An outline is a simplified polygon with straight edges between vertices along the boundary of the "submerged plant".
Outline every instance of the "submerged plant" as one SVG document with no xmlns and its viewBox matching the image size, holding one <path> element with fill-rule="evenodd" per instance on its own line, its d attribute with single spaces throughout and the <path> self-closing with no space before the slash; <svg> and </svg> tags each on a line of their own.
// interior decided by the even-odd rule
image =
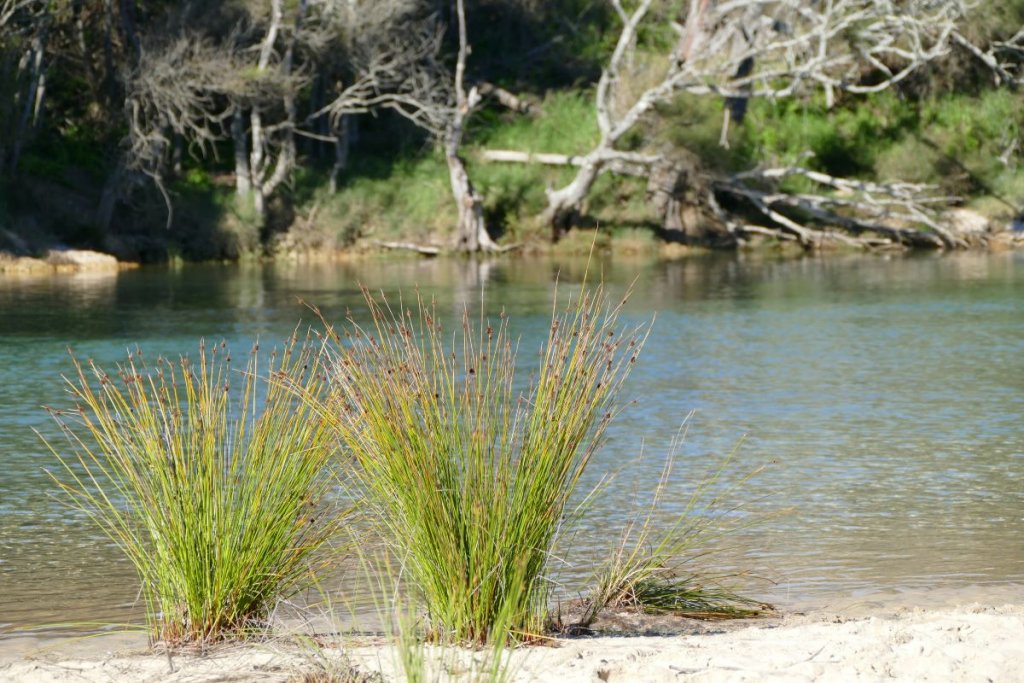
<svg viewBox="0 0 1024 683">
<path fill-rule="evenodd" d="M 150 369 L 138 350 L 112 376 L 92 362 L 74 361 L 75 374 L 65 380 L 76 409 L 52 411 L 68 442 L 70 455 L 47 443 L 64 467 L 63 475 L 54 477 L 75 506 L 91 517 L 131 560 L 138 574 L 152 637 L 171 643 L 211 641 L 262 627 L 276 601 L 308 586 L 322 561 L 317 551 L 333 537 L 344 511 L 326 498 L 332 487 L 333 433 L 287 385 L 300 386 L 310 395 L 318 395 L 324 383 L 318 348 L 293 336 L 280 353 L 272 353 L 267 367 L 272 381 L 259 380 L 259 345 L 254 345 L 244 372 L 231 372 L 231 354 L 223 343 L 210 349 L 201 343 L 196 361 L 158 359 Z"/>
<path fill-rule="evenodd" d="M 355 479 L 384 528 L 385 539 L 426 609 L 433 637 L 479 642 L 531 637 L 542 629 L 548 601 L 547 564 L 568 503 L 617 409 L 616 395 L 644 340 L 643 329 L 621 330 L 617 321 L 623 302 L 610 305 L 601 287 L 583 291 L 561 308 L 556 301 L 539 365 L 528 387 L 516 384 L 517 350 L 503 312 L 494 325 L 482 315 L 475 323 L 464 310 L 460 326 L 451 336 L 441 327 L 433 308 L 418 297 L 415 308 L 395 307 L 364 292 L 373 322 L 366 330 L 350 319 L 344 328 L 328 330 L 331 340 L 331 398 L 319 407 L 356 458 Z"/>
</svg>

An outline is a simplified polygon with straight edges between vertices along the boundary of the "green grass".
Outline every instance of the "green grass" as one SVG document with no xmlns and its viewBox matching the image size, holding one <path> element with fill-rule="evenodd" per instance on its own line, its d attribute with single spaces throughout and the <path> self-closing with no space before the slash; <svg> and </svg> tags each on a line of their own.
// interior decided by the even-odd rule
<svg viewBox="0 0 1024 683">
<path fill-rule="evenodd" d="M 616 395 L 643 342 L 642 330 L 622 330 L 617 323 L 621 304 L 609 304 L 600 286 L 557 305 L 532 383 L 523 394 L 516 382 L 517 349 L 504 314 L 494 321 L 465 314 L 454 332 L 444 331 L 432 306 L 419 299 L 411 308 L 366 296 L 374 322 L 367 330 L 352 322 L 332 331 L 332 394 L 328 403 L 318 404 L 356 460 L 354 479 L 381 525 L 384 539 L 428 614 L 428 627 L 434 638 L 459 642 L 527 639 L 541 632 L 548 607 L 547 563 L 571 496 L 617 410 Z"/>
<path fill-rule="evenodd" d="M 734 164 L 789 164 L 802 163 L 829 173 L 889 181 L 900 180 L 940 184 L 946 191 L 971 196 L 983 196 L 997 190 L 1007 176 L 1015 175 L 1021 157 L 1019 151 L 1004 165 L 999 158 L 1024 127 L 1017 95 L 1008 90 L 988 90 L 978 93 L 945 92 L 918 99 L 898 97 L 894 92 L 849 99 L 829 112 L 820 101 L 775 103 L 753 100 L 746 122 L 734 133 L 735 149 L 724 156 L 731 156 Z M 813 156 L 801 159 L 809 151 Z"/>
<path fill-rule="evenodd" d="M 458 214 L 451 194 L 447 168 L 440 150 L 428 148 L 394 163 L 357 152 L 335 195 L 328 194 L 326 173 L 314 172 L 302 173 L 297 184 L 304 195 L 299 215 L 308 215 L 309 206 L 317 205 L 317 228 L 331 244 L 350 245 L 361 237 L 444 244 L 451 239 Z M 589 94 L 572 92 L 550 95 L 540 105 L 542 113 L 535 117 L 482 111 L 471 119 L 472 133 L 463 151 L 472 181 L 485 199 L 485 217 L 492 232 L 508 243 L 547 237 L 547 231 L 532 224 L 546 206 L 545 185 L 561 185 L 573 177 L 570 169 L 532 165 L 482 162 L 479 155 L 483 149 L 502 149 L 579 154 L 589 152 L 598 135 Z"/>
<path fill-rule="evenodd" d="M 233 371 L 231 352 L 222 344 L 209 348 L 201 343 L 197 359 L 157 360 L 152 369 L 137 351 L 111 375 L 91 362 L 74 361 L 74 373 L 65 381 L 75 409 L 52 411 L 66 438 L 66 449 L 47 443 L 64 467 L 54 477 L 73 505 L 86 513 L 126 554 L 137 570 L 152 637 L 172 644 L 214 641 L 262 629 L 276 601 L 310 585 L 328 558 L 319 552 L 340 525 L 344 512 L 327 498 L 334 481 L 328 470 L 335 457 L 331 431 L 285 384 L 301 386 L 315 396 L 324 382 L 315 347 L 294 337 L 263 366 L 256 344 L 242 373 Z M 266 370 L 274 379 L 268 383 L 256 374 Z"/>
<path fill-rule="evenodd" d="M 599 138 L 592 93 L 588 91 L 551 92 L 539 105 L 539 113 L 534 116 L 505 113 L 500 114 L 487 110 L 482 111 L 471 120 L 473 143 L 483 148 L 512 149 L 524 151 L 572 154 L 583 154 L 591 150 Z"/>
<path fill-rule="evenodd" d="M 318 223 L 323 231 L 338 244 L 350 244 L 360 237 L 366 237 L 385 240 L 398 239 L 427 243 L 443 240 L 451 235 L 457 220 L 457 212 L 451 193 L 446 166 L 440 153 L 429 152 L 391 165 L 372 158 L 357 158 L 352 168 L 339 184 L 339 190 L 331 196 L 326 189 L 326 176 L 321 179 L 322 185 L 313 191 L 313 201 L 321 206 Z"/>
</svg>

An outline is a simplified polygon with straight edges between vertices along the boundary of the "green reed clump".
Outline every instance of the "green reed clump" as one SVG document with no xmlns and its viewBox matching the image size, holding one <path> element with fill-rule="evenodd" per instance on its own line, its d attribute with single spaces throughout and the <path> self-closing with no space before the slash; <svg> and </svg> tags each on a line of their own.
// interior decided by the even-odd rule
<svg viewBox="0 0 1024 683">
<path fill-rule="evenodd" d="M 64 467 L 64 474 L 55 478 L 74 506 L 86 512 L 128 556 L 138 573 L 152 637 L 172 643 L 205 642 L 245 634 L 264 625 L 276 601 L 309 585 L 322 561 L 316 552 L 334 535 L 344 512 L 326 499 L 332 485 L 333 432 L 288 386 L 300 386 L 312 397 L 320 393 L 325 381 L 318 348 L 294 337 L 264 366 L 271 379 L 260 378 L 259 344 L 255 345 L 242 372 L 232 371 L 231 354 L 223 343 L 210 349 L 201 343 L 196 361 L 183 357 L 177 362 L 160 358 L 151 369 L 138 350 L 112 376 L 95 364 L 73 359 L 75 371 L 66 381 L 75 410 L 51 410 L 70 445 L 66 454 L 47 443 Z"/>
<path fill-rule="evenodd" d="M 426 610 L 434 637 L 478 642 L 530 637 L 543 627 L 549 587 L 544 577 L 567 504 L 617 408 L 616 395 L 643 343 L 642 329 L 621 330 L 617 321 L 623 302 L 611 305 L 599 286 L 553 308 L 548 336 L 529 387 L 516 384 L 516 350 L 504 312 L 494 324 L 482 316 L 474 322 L 465 310 L 460 325 L 450 335 L 442 327 L 432 306 L 418 298 L 415 308 L 396 308 L 364 291 L 373 322 L 365 329 L 350 319 L 342 329 L 330 329 L 332 394 L 324 412 L 359 463 L 353 475 L 385 530 L 385 538 Z"/>
</svg>

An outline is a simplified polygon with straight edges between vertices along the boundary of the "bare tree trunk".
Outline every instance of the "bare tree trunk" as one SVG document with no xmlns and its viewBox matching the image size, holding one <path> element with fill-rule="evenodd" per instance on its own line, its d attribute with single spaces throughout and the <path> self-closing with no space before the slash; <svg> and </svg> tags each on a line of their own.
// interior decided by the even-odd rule
<svg viewBox="0 0 1024 683">
<path fill-rule="evenodd" d="M 251 143 L 249 167 L 252 187 L 253 207 L 261 219 L 265 213 L 265 182 L 267 178 L 267 167 L 269 162 L 266 156 L 267 142 L 263 128 L 262 115 L 259 104 L 254 104 L 250 114 L 250 131 Z M 266 72 L 274 51 L 283 16 L 281 0 L 271 0 L 271 10 L 270 23 L 260 47 L 257 65 L 257 72 Z"/>
<path fill-rule="evenodd" d="M 285 90 L 283 100 L 286 117 L 281 145 L 276 158 L 274 171 L 261 188 L 264 199 L 268 199 L 282 182 L 286 179 L 295 165 L 297 154 L 296 150 L 295 129 L 298 124 L 298 115 L 297 104 L 294 92 L 290 88 Z M 290 76 L 293 70 L 296 41 L 296 37 L 301 29 L 308 6 L 308 0 L 300 0 L 294 23 L 292 38 L 285 51 L 281 66 L 281 73 L 286 78 Z"/>
<path fill-rule="evenodd" d="M 265 209 L 263 187 L 263 180 L 265 173 L 265 142 L 262 124 L 262 117 L 258 105 L 254 105 L 250 115 L 250 130 L 251 144 L 249 165 L 252 188 L 253 206 L 258 216 L 262 217 Z"/>
<path fill-rule="evenodd" d="M 34 102 L 32 116 L 32 124 L 33 132 L 37 131 L 40 127 L 44 110 L 43 105 L 46 93 L 46 70 L 41 68 L 36 84 L 33 98 Z"/>
<path fill-rule="evenodd" d="M 458 211 L 455 245 L 458 251 L 470 252 L 498 250 L 486 229 L 483 211 L 483 198 L 474 188 L 466 170 L 465 163 L 459 154 L 463 134 L 465 113 L 474 106 L 479 96 L 474 88 L 467 97 L 460 89 L 459 104 L 446 134 L 445 153 L 452 192 Z M 456 82 L 461 88 L 461 73 L 457 70 Z"/>
<path fill-rule="evenodd" d="M 464 0 L 457 0 L 456 6 L 459 32 L 459 49 L 455 73 L 455 84 L 456 108 L 445 135 L 445 151 L 453 197 L 458 208 L 458 224 L 456 230 L 456 250 L 468 252 L 485 251 L 497 251 L 498 247 L 487 232 L 483 212 L 483 197 L 474 189 L 466 170 L 464 161 L 459 155 L 464 129 L 465 120 L 479 102 L 480 94 L 475 87 L 467 93 L 464 82 L 466 62 L 469 51 L 464 6 Z"/>
<path fill-rule="evenodd" d="M 466 171 L 463 159 L 456 154 L 448 153 L 446 157 L 452 191 L 458 210 L 458 222 L 456 236 L 456 249 L 463 252 L 493 251 L 497 248 L 487 232 L 483 214 L 483 199 L 475 190 Z"/>
<path fill-rule="evenodd" d="M 294 128 L 297 124 L 297 107 L 294 94 L 287 89 L 283 101 L 287 119 L 283 127 L 283 139 L 273 162 L 273 171 L 270 173 L 270 141 L 264 128 L 260 107 L 254 104 L 250 118 L 252 149 L 250 157 L 250 175 L 252 180 L 254 208 L 261 218 L 265 217 L 266 201 L 286 178 L 294 166 L 296 154 Z M 271 0 L 271 20 L 261 46 L 257 68 L 261 72 L 266 71 L 269 67 L 283 19 L 282 0 Z M 286 50 L 281 65 L 282 76 L 288 77 L 291 73 L 294 57 L 295 37 L 303 22 L 309 0 L 301 0 L 297 12 L 293 37 Z"/>
<path fill-rule="evenodd" d="M 690 244 L 722 246 L 735 242 L 713 207 L 713 189 L 696 156 L 677 150 L 671 158 L 667 157 L 652 165 L 648 178 L 647 196 L 661 219 L 664 240 Z"/>
<path fill-rule="evenodd" d="M 571 183 L 559 189 L 547 191 L 548 206 L 543 216 L 544 220 L 552 227 L 552 240 L 556 242 L 561 238 L 579 215 L 584 201 L 601 172 L 604 164 L 596 152 L 583 157 L 578 171 Z"/>
<path fill-rule="evenodd" d="M 100 102 L 100 85 L 86 36 L 86 29 L 83 14 L 83 0 L 78 0 L 72 5 L 74 17 L 75 38 L 80 58 L 85 66 L 88 83 L 91 97 L 94 102 Z"/>
</svg>

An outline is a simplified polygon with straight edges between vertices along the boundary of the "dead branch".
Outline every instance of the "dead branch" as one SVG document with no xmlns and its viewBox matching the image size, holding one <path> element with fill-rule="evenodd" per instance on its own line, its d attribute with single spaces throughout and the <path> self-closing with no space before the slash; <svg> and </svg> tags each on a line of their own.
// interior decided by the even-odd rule
<svg viewBox="0 0 1024 683">
<path fill-rule="evenodd" d="M 715 182 L 715 190 L 745 200 L 762 215 L 799 239 L 804 246 L 812 247 L 819 236 L 821 227 L 841 229 L 854 235 L 871 234 L 880 235 L 900 245 L 954 248 L 966 246 L 963 239 L 950 233 L 942 223 L 936 209 L 954 203 L 958 198 L 931 194 L 935 187 L 908 183 L 877 183 L 837 177 L 795 166 L 756 170 L 738 174 Z M 781 180 L 796 176 L 803 177 L 823 187 L 823 194 L 791 193 L 779 190 Z"/>
<path fill-rule="evenodd" d="M 484 150 L 481 154 L 481 160 L 489 162 L 524 163 L 534 163 L 557 166 L 578 166 L 582 163 L 583 157 L 571 155 L 548 153 L 535 153 L 510 150 Z"/>
<path fill-rule="evenodd" d="M 951 233 L 943 222 L 939 210 L 957 202 L 959 198 L 936 194 L 933 186 L 903 182 L 881 183 L 838 177 L 798 166 L 754 170 L 711 180 L 714 192 L 741 200 L 769 221 L 769 225 L 753 225 L 726 211 L 712 197 L 708 204 L 733 236 L 741 241 L 747 235 L 768 235 L 787 241 L 796 241 L 809 250 L 831 241 L 866 248 L 889 248 L 902 245 L 935 248 L 958 248 L 966 246 L 964 239 Z M 651 178 L 659 166 L 673 164 L 662 156 L 606 150 L 603 154 L 605 172 Z M 591 158 L 559 154 L 531 153 L 506 150 L 487 150 L 480 156 L 486 162 L 531 163 L 580 167 Z M 822 194 L 788 192 L 779 188 L 783 181 L 794 176 L 806 178 L 822 188 Z"/>
<path fill-rule="evenodd" d="M 1024 85 L 1024 27 L 1006 41 L 994 41 L 985 50 L 970 41 L 959 31 L 953 31 L 951 35 L 953 41 L 971 54 L 992 71 L 996 85 L 1003 85 L 1014 88 Z"/>
<path fill-rule="evenodd" d="M 45 4 L 45 0 L 3 0 L 0 3 L 0 29 L 5 28 L 14 18 L 17 14 L 23 10 L 32 8 L 37 9 L 42 9 Z"/>
<path fill-rule="evenodd" d="M 485 81 L 477 84 L 476 87 L 482 97 L 492 97 L 503 106 L 512 111 L 523 114 L 534 115 L 542 113 L 536 105 L 516 95 L 505 89 Z"/>
<path fill-rule="evenodd" d="M 430 245 L 424 245 L 408 242 L 384 241 L 373 240 L 372 244 L 386 249 L 401 250 L 409 250 L 427 256 L 434 256 L 439 255 L 442 251 L 441 247 Z"/>
<path fill-rule="evenodd" d="M 588 157 L 562 154 L 521 152 L 513 150 L 484 150 L 481 155 L 482 161 L 495 162 L 518 163 L 537 163 L 545 165 L 564 166 L 580 166 L 587 162 Z M 656 163 L 662 158 L 658 155 L 647 154 L 607 149 L 600 152 L 600 160 L 607 165 L 616 165 L 611 170 L 623 175 L 643 175 L 648 167 Z"/>
</svg>

